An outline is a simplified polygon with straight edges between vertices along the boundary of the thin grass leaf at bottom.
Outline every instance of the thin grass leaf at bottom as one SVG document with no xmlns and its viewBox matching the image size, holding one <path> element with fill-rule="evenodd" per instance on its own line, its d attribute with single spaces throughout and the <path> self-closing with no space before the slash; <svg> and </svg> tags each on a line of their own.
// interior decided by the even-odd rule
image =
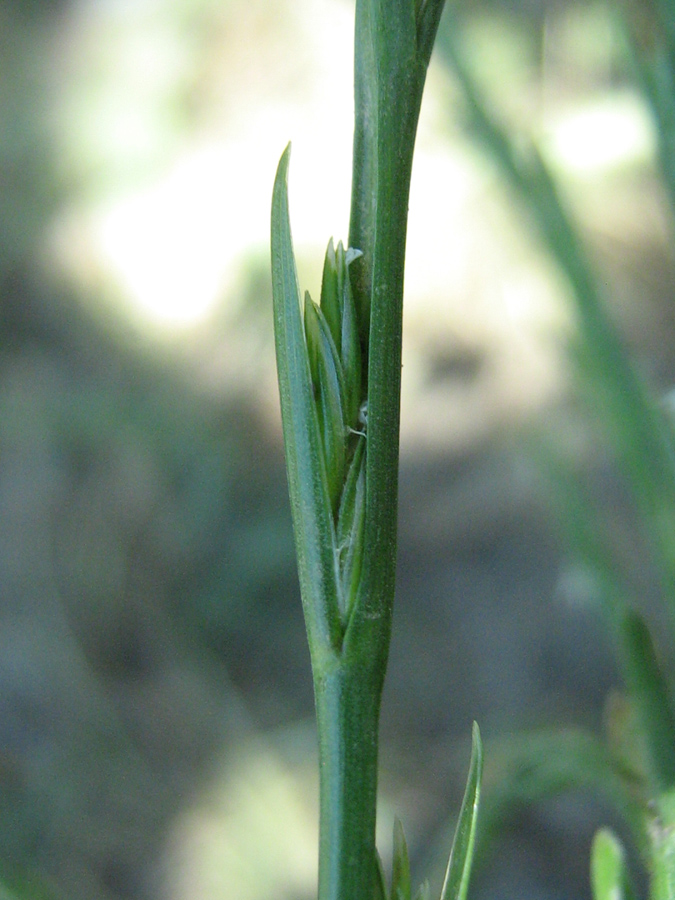
<svg viewBox="0 0 675 900">
<path fill-rule="evenodd" d="M 468 778 L 464 796 L 456 828 L 455 835 L 440 900 L 466 900 L 473 859 L 482 776 L 483 760 L 482 744 L 478 725 L 474 722 L 472 737 L 472 751 Z"/>
</svg>

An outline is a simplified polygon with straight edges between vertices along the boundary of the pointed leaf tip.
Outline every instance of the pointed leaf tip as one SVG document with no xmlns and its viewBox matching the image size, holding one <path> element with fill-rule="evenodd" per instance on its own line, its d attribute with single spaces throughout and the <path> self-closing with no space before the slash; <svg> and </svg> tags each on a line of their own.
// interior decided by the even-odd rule
<svg viewBox="0 0 675 900">
<path fill-rule="evenodd" d="M 279 160 L 277 167 L 274 185 L 274 191 L 273 196 L 275 197 L 280 190 L 285 190 L 287 186 L 289 163 L 290 163 L 291 147 L 290 141 L 286 146 Z"/>
<path fill-rule="evenodd" d="M 323 451 L 318 421 L 291 234 L 287 183 L 290 143 L 282 155 L 278 166 L 273 191 L 271 237 L 272 285 L 275 341 L 286 463 L 303 604 L 311 653 L 324 646 L 337 646 L 341 636 L 338 587 L 335 569 L 333 513 L 322 459 Z"/>
<path fill-rule="evenodd" d="M 472 733 L 472 751 L 468 777 L 464 796 L 457 823 L 454 839 L 440 900 L 466 900 L 473 858 L 482 775 L 483 760 L 482 743 L 478 726 L 474 721 Z"/>
<path fill-rule="evenodd" d="M 396 817 L 394 822 L 393 841 L 393 856 L 392 871 L 391 900 L 410 900 L 411 894 L 410 863 L 406 839 L 401 821 Z"/>
</svg>

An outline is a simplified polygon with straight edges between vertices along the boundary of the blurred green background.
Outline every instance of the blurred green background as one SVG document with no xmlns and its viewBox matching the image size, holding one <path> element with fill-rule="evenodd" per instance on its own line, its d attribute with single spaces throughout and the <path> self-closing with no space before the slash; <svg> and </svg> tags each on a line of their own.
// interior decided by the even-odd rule
<svg viewBox="0 0 675 900">
<path fill-rule="evenodd" d="M 311 681 L 297 586 L 277 405 L 268 268 L 269 205 L 276 162 L 288 139 L 293 139 L 290 197 L 301 282 L 317 295 L 325 243 L 346 236 L 349 195 L 353 3 L 342 0 L 0 0 L 0 875 L 25 897 L 100 900 L 307 900 L 315 895 L 317 786 Z M 405 330 L 398 597 L 382 727 L 382 849 L 386 856 L 394 811 L 406 824 L 417 877 L 436 872 L 462 794 L 472 719 L 478 719 L 487 742 L 486 792 L 497 779 L 504 735 L 554 723 L 599 726 L 605 696 L 617 681 L 590 574 L 568 550 L 540 461 L 542 444 L 566 456 L 605 516 L 607 532 L 637 597 L 649 605 L 655 582 L 628 495 L 571 375 L 566 346 L 573 325 L 564 283 L 496 170 L 466 132 L 461 90 L 440 53 L 433 61 L 420 127 L 411 199 Z M 535 135 L 559 178 L 603 279 L 635 365 L 665 399 L 675 379 L 672 222 L 656 167 L 654 126 L 638 89 L 615 4 L 567 0 L 481 0 L 464 11 L 464 50 L 499 117 L 513 132 Z M 594 829 L 612 817 L 598 799 L 576 794 L 514 809 L 473 883 L 475 900 L 568 900 L 588 897 L 588 850 Z"/>
</svg>

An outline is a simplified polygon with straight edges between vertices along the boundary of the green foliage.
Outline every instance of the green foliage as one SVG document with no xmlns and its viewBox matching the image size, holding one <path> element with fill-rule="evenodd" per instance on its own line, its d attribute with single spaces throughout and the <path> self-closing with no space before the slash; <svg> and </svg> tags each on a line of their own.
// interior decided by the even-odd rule
<svg viewBox="0 0 675 900">
<path fill-rule="evenodd" d="M 482 745 L 478 726 L 474 723 L 473 731 L 471 763 L 465 793 L 460 812 L 441 896 L 441 900 L 466 900 L 474 852 L 483 763 Z"/>
<path fill-rule="evenodd" d="M 466 900 L 473 860 L 483 766 L 482 745 L 478 725 L 474 723 L 473 730 L 471 759 L 465 792 L 459 815 L 442 890 L 440 900 Z M 376 857 L 377 871 L 375 890 L 375 900 L 429 900 L 430 893 L 428 883 L 422 883 L 413 898 L 408 848 L 401 820 L 396 818 L 394 824 L 391 888 L 388 893 L 380 859 Z"/>
<path fill-rule="evenodd" d="M 640 719 L 641 731 L 644 736 L 647 752 L 647 772 L 650 782 L 650 795 L 656 796 L 675 787 L 675 722 L 668 686 L 659 666 L 651 636 L 644 619 L 634 612 L 627 612 L 622 624 L 623 652 L 626 683 Z"/>
<path fill-rule="evenodd" d="M 314 397 L 310 359 L 305 342 L 299 290 L 291 237 L 287 192 L 287 175 L 290 152 L 290 145 L 281 158 L 274 187 L 272 214 L 272 269 L 276 350 L 288 477 L 302 595 L 311 653 L 340 648 L 341 634 L 337 580 L 334 565 L 335 551 L 333 535 L 331 492 Z"/>
<path fill-rule="evenodd" d="M 675 8 L 671 0 L 655 0 L 644 4 L 626 3 L 624 20 L 634 63 L 644 94 L 649 103 L 656 122 L 659 156 L 665 184 L 669 191 L 671 203 L 675 204 L 675 156 L 672 151 L 675 141 Z"/>
</svg>

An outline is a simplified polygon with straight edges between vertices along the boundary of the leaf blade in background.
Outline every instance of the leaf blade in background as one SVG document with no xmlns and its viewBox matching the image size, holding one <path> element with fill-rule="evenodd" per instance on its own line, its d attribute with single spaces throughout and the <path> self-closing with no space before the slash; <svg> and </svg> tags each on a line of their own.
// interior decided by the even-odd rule
<svg viewBox="0 0 675 900">
<path fill-rule="evenodd" d="M 659 568 L 666 602 L 670 606 L 671 623 L 675 624 L 675 438 L 672 427 L 632 365 L 623 341 L 608 312 L 604 289 L 577 224 L 569 211 L 551 171 L 534 141 L 515 141 L 493 112 L 465 58 L 458 17 L 451 17 L 450 26 L 441 30 L 438 43 L 443 59 L 457 79 L 466 103 L 469 125 L 477 143 L 495 161 L 507 182 L 531 216 L 542 243 L 568 280 L 578 331 L 576 351 L 579 374 L 591 393 L 594 413 L 601 412 L 605 427 L 640 509 L 642 524 L 654 550 L 654 558 Z"/>
<path fill-rule="evenodd" d="M 660 669 L 651 635 L 645 621 L 636 612 L 627 612 L 624 618 L 621 633 L 625 666 L 625 678 L 639 716 L 647 749 L 652 786 L 651 794 L 658 795 L 675 787 L 675 719 L 668 685 Z"/>
<path fill-rule="evenodd" d="M 645 854 L 648 850 L 643 803 L 622 763 L 616 759 L 603 741 L 588 731 L 577 728 L 560 728 L 524 733 L 491 744 L 490 763 L 482 809 L 478 841 L 478 853 L 481 857 L 485 847 L 500 828 L 512 810 L 575 790 L 591 790 L 607 801 L 627 825 L 638 848 Z"/>
</svg>

